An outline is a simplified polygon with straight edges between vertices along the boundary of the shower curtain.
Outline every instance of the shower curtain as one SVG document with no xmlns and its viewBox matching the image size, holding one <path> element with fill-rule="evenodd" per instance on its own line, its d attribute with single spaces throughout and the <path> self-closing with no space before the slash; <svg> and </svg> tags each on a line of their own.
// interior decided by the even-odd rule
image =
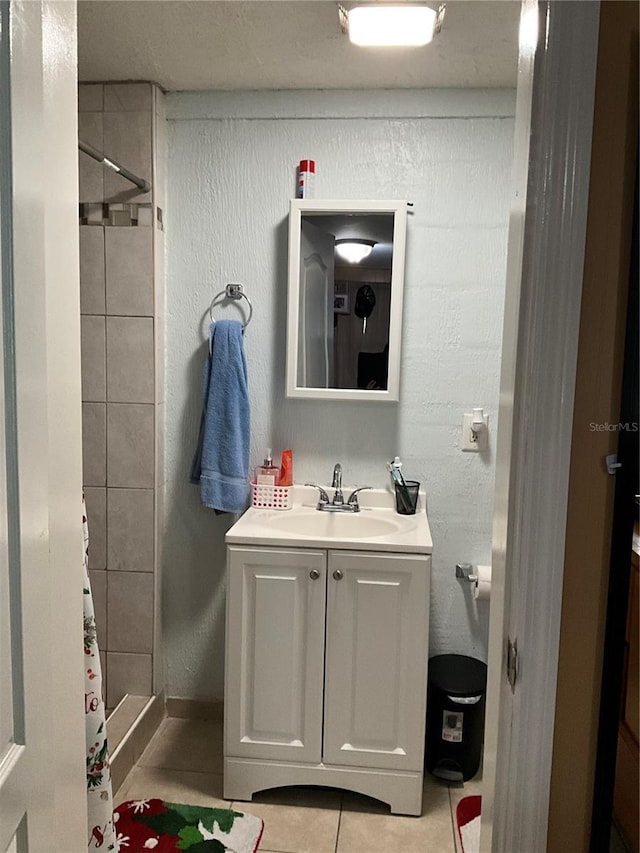
<svg viewBox="0 0 640 853">
<path fill-rule="evenodd" d="M 94 608 L 88 570 L 89 535 L 84 495 L 82 504 L 84 545 L 83 554 L 84 586 L 83 604 L 84 612 L 85 697 L 86 763 L 88 818 L 88 850 L 118 851 L 113 818 L 113 805 L 110 768 L 107 743 L 105 710 L 103 698 L 101 667 L 97 639 Z"/>
</svg>

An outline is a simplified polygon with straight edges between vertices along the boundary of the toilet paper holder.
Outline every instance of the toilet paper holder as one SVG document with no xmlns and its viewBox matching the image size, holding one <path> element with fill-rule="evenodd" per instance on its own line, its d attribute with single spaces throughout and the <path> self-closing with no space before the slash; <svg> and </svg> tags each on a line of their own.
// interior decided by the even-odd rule
<svg viewBox="0 0 640 853">
<path fill-rule="evenodd" d="M 455 571 L 456 578 L 465 580 L 471 583 L 474 583 L 478 581 L 478 575 L 475 573 L 473 564 L 466 562 L 463 562 L 456 564 Z"/>
</svg>

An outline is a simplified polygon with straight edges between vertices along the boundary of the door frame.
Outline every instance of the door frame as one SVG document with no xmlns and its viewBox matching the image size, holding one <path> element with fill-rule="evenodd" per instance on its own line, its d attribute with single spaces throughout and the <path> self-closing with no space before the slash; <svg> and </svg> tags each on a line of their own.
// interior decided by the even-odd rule
<svg viewBox="0 0 640 853">
<path fill-rule="evenodd" d="M 609 476 L 603 461 L 607 454 L 620 452 L 619 440 L 630 439 L 637 449 L 637 436 L 603 428 L 620 421 L 620 407 L 634 195 L 637 180 L 638 99 L 638 7 L 636 2 L 603 3 L 601 10 L 587 238 L 571 462 L 570 500 L 568 510 L 559 667 L 549 821 L 550 848 L 584 850 L 606 848 L 611 819 L 611 795 L 597 789 L 596 750 L 609 577 L 610 573 L 614 495 L 619 477 Z M 604 687 L 614 704 L 615 677 Z M 575 693 L 582 695 L 580 718 L 575 715 Z M 612 772 L 612 762 L 604 761 L 604 778 Z M 630 538 L 625 544 L 627 567 L 630 555 Z M 589 840 L 593 814 L 595 838 Z M 594 789 L 598 807 L 594 809 Z M 622 605 L 626 613 L 626 596 Z"/>
<path fill-rule="evenodd" d="M 630 554 L 636 511 L 633 498 L 639 493 L 638 470 L 638 382 L 639 376 L 638 353 L 638 203 L 637 180 L 633 180 L 636 189 L 628 296 L 620 411 L 618 423 L 628 427 L 618 432 L 617 458 L 622 467 L 615 474 L 615 493 L 611 531 L 611 553 L 607 600 L 606 624 L 602 653 L 602 668 L 597 749 L 594 776 L 590 850 L 594 853 L 606 848 L 609 843 L 614 807 L 619 730 L 621 723 L 621 697 L 624 703 L 627 637 L 632 570 Z M 613 336 L 617 345 L 622 336 Z"/>
</svg>

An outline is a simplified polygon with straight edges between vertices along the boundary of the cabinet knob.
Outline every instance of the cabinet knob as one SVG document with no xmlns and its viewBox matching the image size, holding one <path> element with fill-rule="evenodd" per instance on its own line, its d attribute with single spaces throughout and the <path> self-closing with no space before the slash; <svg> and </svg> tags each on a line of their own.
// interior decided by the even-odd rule
<svg viewBox="0 0 640 853">
<path fill-rule="evenodd" d="M 343 577 L 343 573 L 340 569 L 336 569 L 333 573 L 333 578 L 338 581 L 342 579 Z"/>
<path fill-rule="evenodd" d="M 317 580 L 320 576 L 320 572 L 316 569 L 312 569 L 309 574 L 310 578 L 313 580 Z"/>
</svg>

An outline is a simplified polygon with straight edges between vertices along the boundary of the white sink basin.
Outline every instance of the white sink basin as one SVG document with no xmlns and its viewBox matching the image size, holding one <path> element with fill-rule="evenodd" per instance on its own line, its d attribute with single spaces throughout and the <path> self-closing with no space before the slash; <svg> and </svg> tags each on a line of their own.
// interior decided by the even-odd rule
<svg viewBox="0 0 640 853">
<path fill-rule="evenodd" d="M 293 490 L 293 508 L 285 511 L 250 507 L 230 529 L 225 537 L 228 544 L 310 548 L 324 548 L 430 554 L 432 550 L 432 541 L 425 506 L 425 495 L 421 493 L 417 514 L 408 516 L 397 514 L 394 497 L 389 491 L 377 489 L 359 493 L 361 510 L 357 513 L 318 511 L 316 507 L 318 494 L 316 489 L 296 485 Z"/>
<path fill-rule="evenodd" d="M 322 511 L 306 508 L 295 508 L 270 520 L 270 528 L 299 536 L 319 537 L 333 539 L 369 539 L 392 535 L 409 526 L 410 522 L 403 525 L 394 518 L 379 517 L 383 511 L 388 514 L 388 510 L 379 511 L 364 509 L 357 513 L 342 513 Z"/>
</svg>

